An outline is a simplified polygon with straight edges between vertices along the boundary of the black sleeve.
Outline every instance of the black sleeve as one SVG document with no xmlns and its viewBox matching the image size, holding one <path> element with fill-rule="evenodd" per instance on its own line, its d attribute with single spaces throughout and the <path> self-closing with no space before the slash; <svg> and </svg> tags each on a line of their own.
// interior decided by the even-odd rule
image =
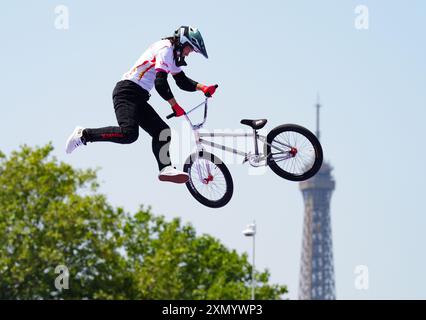
<svg viewBox="0 0 426 320">
<path fill-rule="evenodd" d="M 172 76 L 175 80 L 178 87 L 183 90 L 192 92 L 195 91 L 196 91 L 197 82 L 187 77 L 183 71 L 180 72 Z"/>
<path fill-rule="evenodd" d="M 173 98 L 174 98 L 167 80 L 167 73 L 163 71 L 160 71 L 156 73 L 155 86 L 156 89 L 159 94 L 163 99 L 167 101 Z"/>
</svg>

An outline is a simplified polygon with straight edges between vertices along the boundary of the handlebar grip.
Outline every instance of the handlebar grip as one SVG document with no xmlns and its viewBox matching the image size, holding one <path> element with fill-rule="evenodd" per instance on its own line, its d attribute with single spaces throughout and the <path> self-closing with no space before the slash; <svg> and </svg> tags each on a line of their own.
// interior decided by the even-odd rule
<svg viewBox="0 0 426 320">
<path fill-rule="evenodd" d="M 173 113 L 169 114 L 166 118 L 168 119 L 172 119 L 170 118 L 175 117 L 175 113 Z"/>
<path fill-rule="evenodd" d="M 206 92 L 205 95 L 207 98 L 211 98 L 213 96 L 208 92 Z M 215 84 L 214 87 L 217 88 L 218 88 L 218 84 Z"/>
</svg>

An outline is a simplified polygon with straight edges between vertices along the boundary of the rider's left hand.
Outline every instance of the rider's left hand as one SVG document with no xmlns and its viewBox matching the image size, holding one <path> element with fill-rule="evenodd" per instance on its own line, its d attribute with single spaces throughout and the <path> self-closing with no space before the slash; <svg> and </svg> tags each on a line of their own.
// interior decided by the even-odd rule
<svg viewBox="0 0 426 320">
<path fill-rule="evenodd" d="M 204 85 L 201 89 L 201 90 L 205 95 L 206 97 L 210 97 L 215 93 L 217 86 L 217 85 L 206 86 Z"/>
<path fill-rule="evenodd" d="M 172 107 L 173 110 L 176 117 L 179 117 L 185 114 L 184 108 L 183 110 L 178 103 L 175 103 Z"/>
</svg>

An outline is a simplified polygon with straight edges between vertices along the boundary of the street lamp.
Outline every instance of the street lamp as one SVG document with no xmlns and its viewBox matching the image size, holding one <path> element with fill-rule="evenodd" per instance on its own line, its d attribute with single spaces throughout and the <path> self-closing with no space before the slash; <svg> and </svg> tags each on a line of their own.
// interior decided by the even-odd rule
<svg viewBox="0 0 426 320">
<path fill-rule="evenodd" d="M 248 225 L 247 226 L 245 230 L 243 232 L 244 235 L 248 237 L 252 237 L 253 239 L 253 250 L 252 257 L 253 261 L 252 266 L 252 300 L 255 300 L 255 276 L 254 278 L 255 272 L 255 242 L 256 228 L 256 224 L 254 220 L 253 223 Z"/>
</svg>

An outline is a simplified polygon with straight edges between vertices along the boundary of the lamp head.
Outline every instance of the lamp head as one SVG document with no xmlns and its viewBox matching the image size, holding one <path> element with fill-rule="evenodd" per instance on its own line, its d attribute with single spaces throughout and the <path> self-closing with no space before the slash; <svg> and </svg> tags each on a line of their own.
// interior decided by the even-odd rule
<svg viewBox="0 0 426 320">
<path fill-rule="evenodd" d="M 243 234 L 248 237 L 254 236 L 256 233 L 256 226 L 254 223 L 252 224 L 247 225 L 246 229 L 244 231 L 243 229 Z"/>
</svg>

